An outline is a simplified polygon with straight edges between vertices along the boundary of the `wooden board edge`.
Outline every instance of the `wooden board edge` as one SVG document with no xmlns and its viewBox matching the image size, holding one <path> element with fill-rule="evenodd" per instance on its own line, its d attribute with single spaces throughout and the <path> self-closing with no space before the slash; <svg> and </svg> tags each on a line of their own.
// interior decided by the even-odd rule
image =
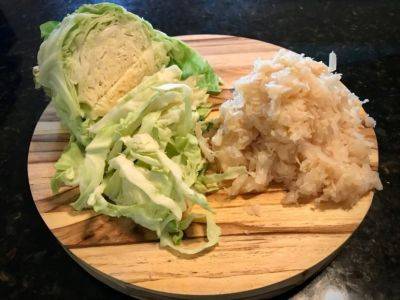
<svg viewBox="0 0 400 300">
<path fill-rule="evenodd" d="M 128 296 L 140 299 L 155 299 L 155 297 L 168 300 L 177 299 L 217 300 L 238 299 L 268 299 L 277 296 L 290 290 L 302 284 L 312 277 L 316 275 L 324 269 L 340 252 L 340 251 L 348 241 L 352 234 L 349 234 L 345 241 L 335 250 L 328 256 L 307 270 L 301 271 L 289 278 L 273 284 L 250 290 L 232 293 L 208 295 L 182 294 L 163 292 L 142 287 L 136 284 L 129 283 L 119 280 L 104 273 L 94 268 L 80 259 L 67 248 L 62 245 L 64 249 L 67 253 L 75 262 L 92 276 L 103 283 L 116 290 Z"/>
</svg>

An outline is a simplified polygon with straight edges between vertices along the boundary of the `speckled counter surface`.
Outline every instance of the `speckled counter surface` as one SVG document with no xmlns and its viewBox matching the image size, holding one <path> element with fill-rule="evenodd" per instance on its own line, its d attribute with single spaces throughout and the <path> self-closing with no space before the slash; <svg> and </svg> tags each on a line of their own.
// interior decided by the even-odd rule
<svg viewBox="0 0 400 300">
<path fill-rule="evenodd" d="M 400 20 L 400 1 L 296 1 L 292 0 L 250 1 L 148 1 L 116 1 L 128 9 L 146 18 L 157 28 L 171 35 L 206 33 L 228 34 L 260 39 L 326 61 L 329 51 L 334 50 L 338 56 L 338 71 L 343 74 L 343 82 L 361 98 L 368 98 L 371 102 L 364 107 L 377 121 L 376 133 L 378 137 L 380 157 L 380 172 L 384 190 L 376 194 L 371 208 L 364 222 L 332 263 L 312 280 L 286 294 L 281 298 L 306 299 L 400 299 L 400 177 Z M 58 20 L 86 1 L 25 1 L 0 0 L 0 299 L 7 299 L 112 299 L 119 299 L 125 296 L 98 282 L 76 264 L 64 251 L 43 223 L 35 208 L 30 194 L 26 170 L 28 146 L 35 124 L 47 103 L 43 93 L 34 89 L 30 68 L 35 64 L 37 51 L 40 44 L 39 24 L 51 19 Z"/>
</svg>

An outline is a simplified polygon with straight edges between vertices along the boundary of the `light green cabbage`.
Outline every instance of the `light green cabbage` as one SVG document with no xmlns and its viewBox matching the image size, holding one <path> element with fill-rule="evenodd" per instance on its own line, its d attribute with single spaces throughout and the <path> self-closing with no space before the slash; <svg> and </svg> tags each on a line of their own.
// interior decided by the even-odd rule
<svg viewBox="0 0 400 300">
<path fill-rule="evenodd" d="M 202 154 L 205 146 L 199 147 L 198 135 L 211 108 L 207 92 L 220 92 L 219 79 L 210 66 L 199 54 L 182 42 L 152 28 L 149 23 L 115 4 L 103 3 L 92 5 L 83 5 L 60 22 L 50 21 L 40 25 L 43 41 L 38 54 L 38 65 L 33 69 L 36 87 L 42 87 L 50 97 L 62 122 L 71 131 L 71 141 L 55 165 L 56 172 L 51 182 L 52 192 L 57 192 L 61 185 L 79 185 L 80 197 L 71 205 L 77 210 L 92 209 L 96 212 L 114 217 L 128 217 L 138 224 L 155 232 L 160 239 L 160 245 L 169 247 L 185 254 L 194 254 L 217 244 L 221 231 L 214 221 L 211 209 L 203 193 L 218 189 L 223 180 L 229 180 L 241 174 L 242 170 L 232 169 L 223 174 L 206 174 L 207 164 Z M 192 222 L 206 222 L 208 242 L 194 248 L 180 246 L 185 231 Z M 204 211 L 203 215 L 191 213 L 193 205 L 199 205 Z"/>
<path fill-rule="evenodd" d="M 59 159 L 55 165 L 56 172 L 51 181 L 51 188 L 53 193 L 57 192 L 62 184 L 70 185 L 72 186 L 78 184 L 79 172 L 79 166 L 83 163 L 84 157 L 82 152 L 77 143 L 71 140 Z"/>
<path fill-rule="evenodd" d="M 44 40 L 48 38 L 48 37 L 54 29 L 58 26 L 60 22 L 56 21 L 48 21 L 40 25 L 41 38 L 45 39 Z"/>
<path fill-rule="evenodd" d="M 63 124 L 68 127 L 72 134 L 81 145 L 85 146 L 91 141 L 92 137 L 87 128 L 99 118 L 105 115 L 119 100 L 123 96 L 142 81 L 144 77 L 155 73 L 163 67 L 169 65 L 176 65 L 182 69 L 181 79 L 183 80 L 193 75 L 199 75 L 195 83 L 211 92 L 216 92 L 220 91 L 218 78 L 209 65 L 199 54 L 182 42 L 154 29 L 147 21 L 127 11 L 123 7 L 109 3 L 101 3 L 92 5 L 83 5 L 73 13 L 65 17 L 61 23 L 50 21 L 43 24 L 40 29 L 44 39 L 38 54 L 38 66 L 33 69 L 36 85 L 43 87 L 51 99 Z"/>
</svg>

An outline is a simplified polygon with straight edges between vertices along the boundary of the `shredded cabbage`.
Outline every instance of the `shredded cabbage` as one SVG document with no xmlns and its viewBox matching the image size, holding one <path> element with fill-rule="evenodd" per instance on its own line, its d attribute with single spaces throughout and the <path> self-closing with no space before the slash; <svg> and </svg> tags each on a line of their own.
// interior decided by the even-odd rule
<svg viewBox="0 0 400 300">
<path fill-rule="evenodd" d="M 80 196 L 72 205 L 77 210 L 90 208 L 99 213 L 115 217 L 129 217 L 138 224 L 156 232 L 162 246 L 167 246 L 186 254 L 193 254 L 215 245 L 218 241 L 220 230 L 210 214 L 211 209 L 204 195 L 194 189 L 200 175 L 205 172 L 206 165 L 194 132 L 195 125 L 199 120 L 198 107 L 202 107 L 207 101 L 206 95 L 193 79 L 181 80 L 181 70 L 176 66 L 170 66 L 145 79 L 135 88 L 130 91 L 102 118 L 90 126 L 88 131 L 93 137 L 83 152 L 73 140 L 56 165 L 57 172 L 52 182 L 55 191 L 63 181 L 64 184 L 79 184 Z M 180 246 L 184 230 L 195 220 L 206 220 L 208 242 L 192 249 Z M 205 211 L 204 217 L 190 213 L 193 204 L 201 206 Z"/>
</svg>

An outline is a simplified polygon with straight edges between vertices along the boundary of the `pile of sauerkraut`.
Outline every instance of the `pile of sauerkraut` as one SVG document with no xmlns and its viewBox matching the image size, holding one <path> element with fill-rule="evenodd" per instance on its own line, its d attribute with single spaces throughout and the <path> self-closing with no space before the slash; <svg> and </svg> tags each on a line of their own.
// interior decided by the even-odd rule
<svg viewBox="0 0 400 300">
<path fill-rule="evenodd" d="M 324 64 L 298 54 L 282 50 L 272 59 L 255 61 L 253 72 L 235 82 L 234 98 L 223 103 L 220 109 L 220 127 L 211 140 L 211 146 L 218 164 L 222 171 L 235 166 L 245 166 L 248 172 L 236 178 L 229 189 L 231 195 L 242 193 L 264 191 L 272 181 L 283 183 L 289 191 L 284 201 L 288 203 L 295 203 L 301 199 L 312 199 L 316 202 L 329 201 L 339 202 L 346 201 L 353 203 L 371 189 L 383 189 L 378 174 L 371 169 L 369 157 L 374 144 L 363 135 L 362 127 L 374 127 L 375 121 L 363 112 L 361 101 L 340 82 L 341 76 L 334 73 Z"/>
</svg>

